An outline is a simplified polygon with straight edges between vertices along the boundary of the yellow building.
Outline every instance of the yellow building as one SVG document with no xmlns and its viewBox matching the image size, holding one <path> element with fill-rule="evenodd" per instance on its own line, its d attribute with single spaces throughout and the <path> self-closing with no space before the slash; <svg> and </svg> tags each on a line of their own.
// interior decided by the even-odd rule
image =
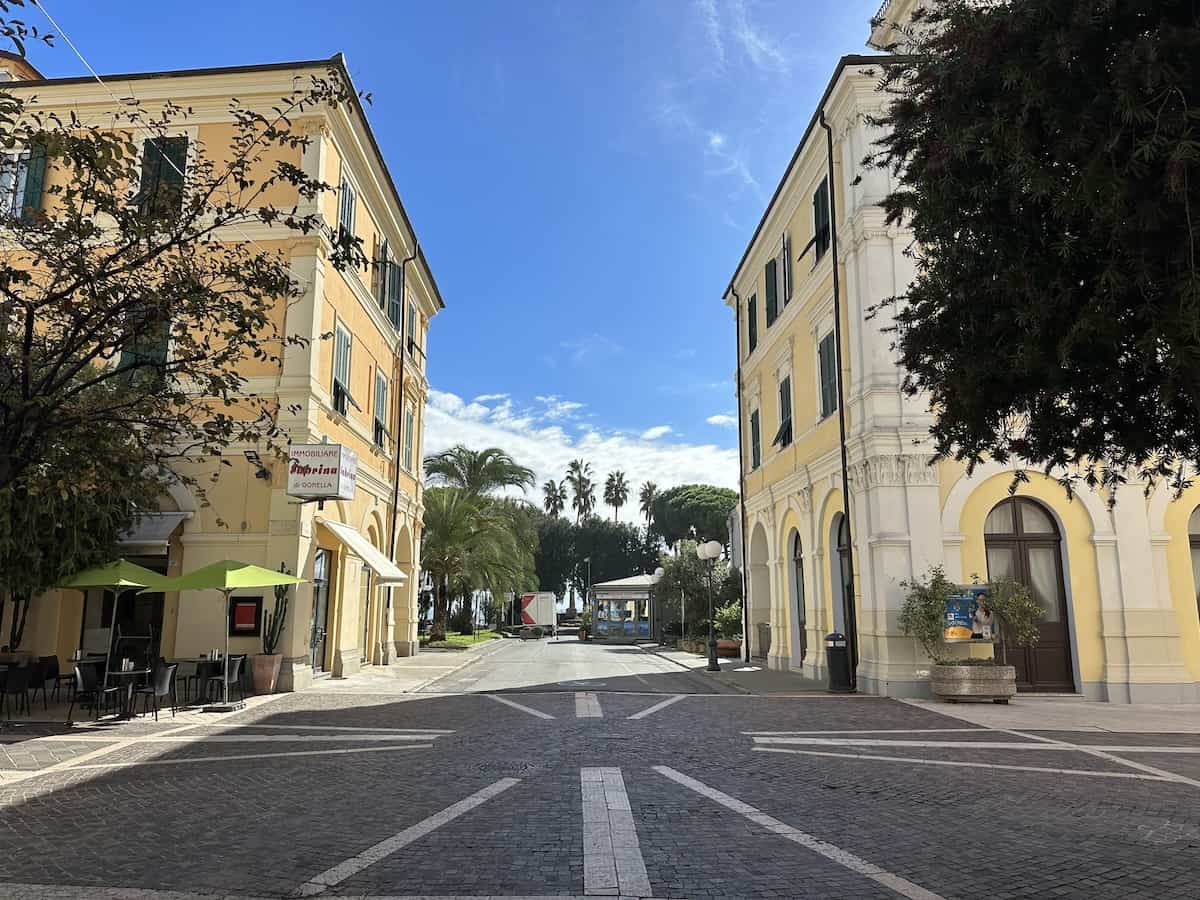
<svg viewBox="0 0 1200 900">
<path fill-rule="evenodd" d="M 989 463 L 968 477 L 963 466 L 948 460 L 931 465 L 928 403 L 902 394 L 887 312 L 867 318 L 879 301 L 904 291 L 914 275 L 908 230 L 887 224 L 880 203 L 893 186 L 889 173 L 860 166 L 879 134 L 868 118 L 883 111 L 888 97 L 877 90 L 880 56 L 843 56 L 726 290 L 725 301 L 736 314 L 744 537 L 750 653 L 773 667 L 825 678 L 824 635 L 836 630 L 850 635 L 860 690 L 898 696 L 926 694 L 929 660 L 897 627 L 903 581 L 941 564 L 952 581 L 1013 575 L 1028 584 L 1047 612 L 1037 648 L 1016 654 L 1019 690 L 1069 693 L 1114 701 L 1200 701 L 1200 484 L 1175 501 L 1165 485 L 1146 498 L 1139 483 L 1120 489 L 1111 510 L 1106 497 L 1085 491 L 1071 501 L 1057 483 L 1035 475 L 1011 497 L 1012 468 Z M 917 0 L 891 0 L 872 29 L 871 46 L 891 44 Z"/>
<path fill-rule="evenodd" d="M 308 580 L 294 591 L 282 641 L 282 688 L 298 688 L 325 674 L 349 675 L 366 666 L 417 652 L 417 564 L 422 520 L 422 431 L 427 393 L 425 354 L 428 323 L 444 303 L 361 105 L 356 101 L 336 108 L 312 108 L 292 124 L 312 139 L 289 160 L 311 177 L 339 187 L 313 201 L 283 194 L 268 199 L 278 207 L 319 213 L 330 227 L 353 232 L 371 257 L 389 260 L 385 269 L 339 271 L 331 265 L 329 240 L 265 225 L 239 229 L 238 238 L 284 252 L 305 292 L 298 301 L 278 303 L 281 332 L 310 339 L 287 346 L 280 362 L 246 361 L 247 390 L 278 401 L 278 422 L 292 444 L 337 443 L 357 453 L 357 486 L 352 499 L 303 504 L 287 494 L 287 464 L 260 446 L 229 446 L 218 482 L 207 489 L 207 506 L 185 487 L 174 487 L 163 497 L 160 512 L 142 518 L 123 543 L 125 557 L 172 576 L 226 558 L 277 568 L 282 564 Z M 229 99 L 267 111 L 300 80 L 333 70 L 350 83 L 341 55 L 329 60 L 102 77 L 152 111 L 169 101 L 192 111 L 173 131 L 183 160 L 189 143 L 226 148 L 234 132 Z M 192 657 L 224 644 L 226 620 L 219 593 L 124 596 L 114 617 L 123 634 L 151 633 L 163 657 Z M 66 659 L 79 647 L 103 647 L 114 621 L 113 597 L 62 590 L 34 599 L 21 649 Z M 75 112 L 85 123 L 110 121 L 116 102 L 108 87 L 91 77 L 44 79 L 21 59 L 0 59 L 11 80 L 5 89 L 36 97 L 38 110 Z M 261 653 L 260 636 L 252 632 L 230 638 L 233 653 Z"/>
</svg>

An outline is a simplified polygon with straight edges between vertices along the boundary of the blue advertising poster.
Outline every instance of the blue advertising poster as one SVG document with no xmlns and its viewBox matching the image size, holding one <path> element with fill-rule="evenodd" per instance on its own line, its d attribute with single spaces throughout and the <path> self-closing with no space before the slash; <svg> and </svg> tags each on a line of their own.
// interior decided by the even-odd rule
<svg viewBox="0 0 1200 900">
<path fill-rule="evenodd" d="M 947 598 L 943 640 L 947 642 L 975 640 L 993 640 L 993 624 L 991 612 L 987 607 L 988 586 L 984 585 L 959 586 L 958 592 Z"/>
</svg>

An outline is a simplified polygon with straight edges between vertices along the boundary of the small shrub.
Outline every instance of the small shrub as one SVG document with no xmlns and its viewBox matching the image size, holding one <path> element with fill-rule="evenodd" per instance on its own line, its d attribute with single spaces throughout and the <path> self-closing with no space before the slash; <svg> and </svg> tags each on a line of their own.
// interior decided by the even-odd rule
<svg viewBox="0 0 1200 900">
<path fill-rule="evenodd" d="M 899 585 L 907 592 L 901 607 L 898 623 L 902 632 L 918 641 L 929 658 L 936 664 L 945 664 L 953 661 L 946 657 L 943 639 L 946 613 L 946 602 L 957 590 L 956 586 L 945 578 L 944 569 L 940 566 L 933 566 L 925 577 L 902 581 Z"/>
<path fill-rule="evenodd" d="M 720 608 L 714 613 L 714 629 L 718 638 L 731 639 L 742 639 L 742 611 L 740 602 L 734 602 Z"/>
</svg>

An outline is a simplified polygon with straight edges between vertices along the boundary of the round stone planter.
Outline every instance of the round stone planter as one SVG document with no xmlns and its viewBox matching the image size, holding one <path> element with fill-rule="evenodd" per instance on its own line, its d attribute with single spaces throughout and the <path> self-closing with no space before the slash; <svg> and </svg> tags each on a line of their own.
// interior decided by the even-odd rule
<svg viewBox="0 0 1200 900">
<path fill-rule="evenodd" d="M 1011 666 L 974 666 L 936 665 L 931 669 L 930 684 L 933 695 L 948 702 L 957 702 L 961 700 L 990 700 L 996 703 L 1007 704 L 1010 697 L 1016 695 L 1015 668 Z"/>
</svg>

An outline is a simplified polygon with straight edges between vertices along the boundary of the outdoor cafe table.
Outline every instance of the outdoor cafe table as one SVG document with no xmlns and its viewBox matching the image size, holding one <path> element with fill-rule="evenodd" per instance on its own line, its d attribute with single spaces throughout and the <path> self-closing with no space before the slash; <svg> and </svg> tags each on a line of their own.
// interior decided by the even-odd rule
<svg viewBox="0 0 1200 900">
<path fill-rule="evenodd" d="M 121 714 L 121 718 L 133 718 L 133 692 L 137 677 L 150 675 L 152 670 L 148 668 L 137 668 L 130 670 L 119 670 L 113 669 L 107 675 L 124 681 L 124 701 Z"/>
<path fill-rule="evenodd" d="M 174 664 L 183 665 L 190 665 L 195 668 L 190 674 L 197 678 L 197 700 L 204 699 L 207 692 L 207 679 L 211 676 L 223 676 L 224 657 L 213 658 L 207 655 L 199 657 L 175 658 L 168 661 Z"/>
</svg>

